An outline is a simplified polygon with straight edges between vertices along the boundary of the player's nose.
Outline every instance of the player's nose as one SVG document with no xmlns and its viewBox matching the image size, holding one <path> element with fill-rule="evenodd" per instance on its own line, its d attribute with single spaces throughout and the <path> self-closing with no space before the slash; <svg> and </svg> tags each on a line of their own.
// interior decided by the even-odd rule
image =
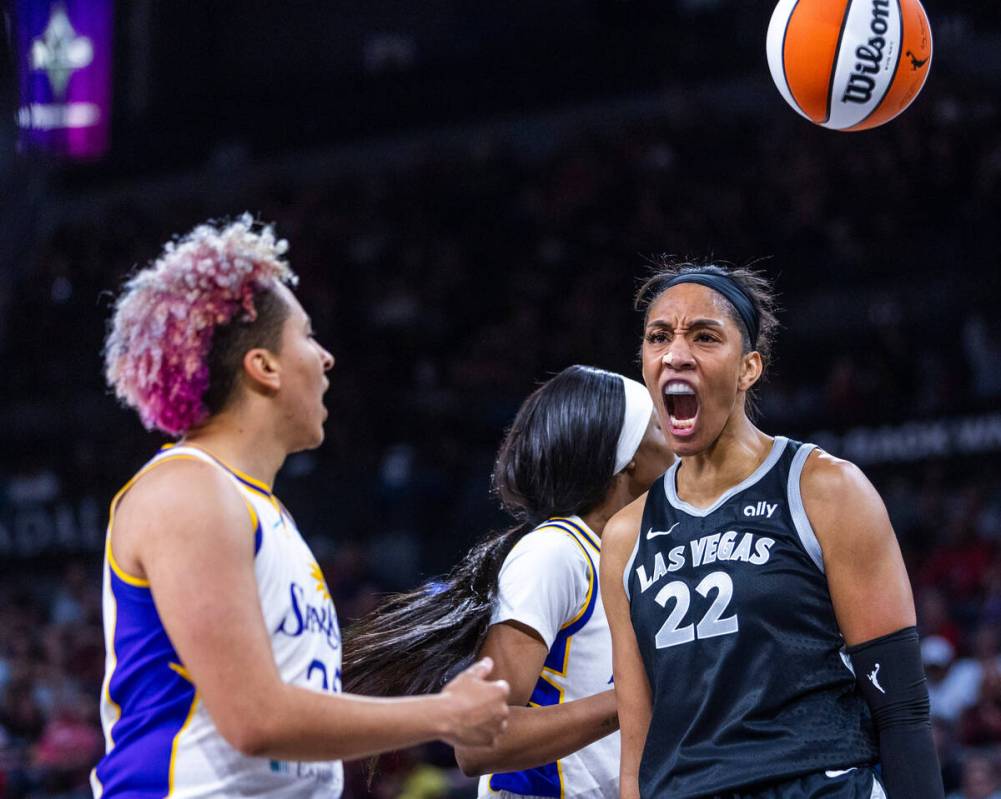
<svg viewBox="0 0 1001 799">
<path fill-rule="evenodd" d="M 674 369 L 682 369 L 690 367 L 694 364 L 694 360 L 691 350 L 683 340 L 680 343 L 676 341 L 671 343 L 671 345 L 662 358 L 662 364 L 667 367 Z"/>
</svg>

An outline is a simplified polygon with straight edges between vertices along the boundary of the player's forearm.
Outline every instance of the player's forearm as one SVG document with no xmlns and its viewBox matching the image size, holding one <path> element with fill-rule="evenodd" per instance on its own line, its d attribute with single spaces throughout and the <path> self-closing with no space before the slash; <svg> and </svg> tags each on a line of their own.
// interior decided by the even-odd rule
<svg viewBox="0 0 1001 799">
<path fill-rule="evenodd" d="M 499 736 L 493 747 L 456 747 L 456 759 L 462 771 L 468 776 L 533 768 L 554 762 L 619 729 L 614 691 L 610 690 L 593 696 L 559 705 L 541 708 L 511 707 L 507 730 Z"/>
<path fill-rule="evenodd" d="M 639 799 L 639 770 L 651 717 L 650 703 L 623 701 L 623 692 L 619 691 L 621 726 L 620 799 Z"/>
<path fill-rule="evenodd" d="M 447 735 L 450 729 L 451 704 L 445 695 L 384 699 L 345 694 L 327 695 L 285 685 L 264 709 L 235 730 L 231 743 L 246 754 L 263 757 L 308 761 L 317 760 L 354 759 L 415 745 Z"/>
</svg>

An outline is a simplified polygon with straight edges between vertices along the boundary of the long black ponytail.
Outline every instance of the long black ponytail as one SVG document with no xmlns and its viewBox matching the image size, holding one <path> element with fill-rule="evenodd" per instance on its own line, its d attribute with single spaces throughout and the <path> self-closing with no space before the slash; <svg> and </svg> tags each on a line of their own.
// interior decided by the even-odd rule
<svg viewBox="0 0 1001 799">
<path fill-rule="evenodd" d="M 346 628 L 343 653 L 344 688 L 347 692 L 378 696 L 408 695 L 438 691 L 450 676 L 479 650 L 487 634 L 501 565 L 517 541 L 546 519 L 555 516 L 587 513 L 603 501 L 612 482 L 617 442 L 625 414 L 625 393 L 620 376 L 591 367 L 571 366 L 547 381 L 525 400 L 500 447 L 491 483 L 504 508 L 518 521 L 514 527 L 486 536 L 444 577 L 428 581 L 412 591 L 389 596 L 379 608 Z"/>
</svg>

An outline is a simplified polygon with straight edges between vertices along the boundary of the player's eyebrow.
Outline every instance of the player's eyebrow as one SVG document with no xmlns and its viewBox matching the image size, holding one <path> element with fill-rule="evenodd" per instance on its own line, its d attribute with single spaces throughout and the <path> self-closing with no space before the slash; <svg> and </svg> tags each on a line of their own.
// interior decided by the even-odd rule
<svg viewBox="0 0 1001 799">
<path fill-rule="evenodd" d="M 698 318 L 691 321 L 687 326 L 688 330 L 699 327 L 706 327 L 723 328 L 724 324 L 721 320 L 710 318 Z M 674 326 L 671 322 L 661 319 L 655 319 L 647 323 L 647 328 L 656 327 L 673 330 Z"/>
</svg>

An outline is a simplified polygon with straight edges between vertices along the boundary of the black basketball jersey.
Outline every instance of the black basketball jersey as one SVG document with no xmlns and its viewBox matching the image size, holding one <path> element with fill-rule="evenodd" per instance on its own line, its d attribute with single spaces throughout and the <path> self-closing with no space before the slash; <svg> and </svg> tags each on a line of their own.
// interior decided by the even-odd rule
<svg viewBox="0 0 1001 799">
<path fill-rule="evenodd" d="M 800 490 L 802 468 L 813 446 L 776 436 L 769 455 L 752 475 L 723 494 L 710 508 L 698 509 L 678 498 L 676 484 L 677 462 L 649 491 L 636 548 L 623 576 L 632 620 L 652 692 L 652 718 L 639 774 L 642 798 L 701 799 L 737 789 L 772 783 L 814 772 L 874 764 L 878 755 L 869 711 L 857 689 L 835 617 L 824 572 L 822 552 L 804 510 Z"/>
</svg>

